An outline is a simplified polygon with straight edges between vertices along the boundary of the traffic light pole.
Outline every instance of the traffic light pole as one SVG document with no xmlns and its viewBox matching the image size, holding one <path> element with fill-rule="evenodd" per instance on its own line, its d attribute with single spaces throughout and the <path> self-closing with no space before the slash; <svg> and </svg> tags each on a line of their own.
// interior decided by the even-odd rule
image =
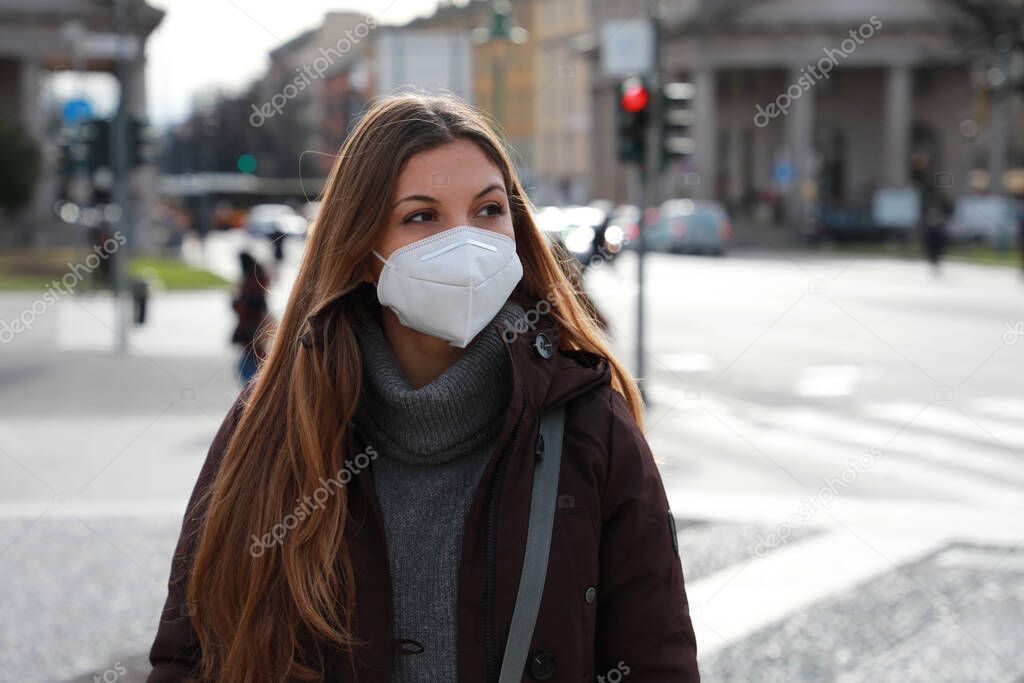
<svg viewBox="0 0 1024 683">
<path fill-rule="evenodd" d="M 660 123 L 663 113 L 662 109 L 661 38 L 660 8 L 658 2 L 652 2 L 648 7 L 648 15 L 652 29 L 653 68 L 649 83 L 650 105 L 644 149 L 645 153 L 640 169 L 641 216 L 637 245 L 636 355 L 636 375 L 644 402 L 648 400 L 646 371 L 645 296 L 646 226 L 647 209 L 657 207 L 661 160 Z"/>
</svg>

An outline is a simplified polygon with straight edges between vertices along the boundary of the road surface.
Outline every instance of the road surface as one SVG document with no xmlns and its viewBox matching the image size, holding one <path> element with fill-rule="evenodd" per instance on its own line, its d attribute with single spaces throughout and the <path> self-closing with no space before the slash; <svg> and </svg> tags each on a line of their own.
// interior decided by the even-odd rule
<svg viewBox="0 0 1024 683">
<path fill-rule="evenodd" d="M 705 681 L 1021 681 L 1024 677 L 1024 284 L 1012 270 L 953 264 L 936 280 L 916 262 L 762 252 L 716 259 L 655 255 L 648 262 L 647 431 L 680 526 L 680 545 Z M 33 329 L 4 344 L 0 356 L 0 576 L 0 681 L 90 681 L 96 676 L 140 681 L 164 592 L 169 561 L 184 504 L 216 427 L 236 394 L 227 292 L 159 294 L 152 303 L 150 323 L 132 336 L 129 356 L 111 356 L 111 302 L 102 296 L 65 298 L 35 315 Z M 613 342 L 628 365 L 634 365 L 634 259 L 628 255 L 587 275 L 587 285 L 612 324 Z M 231 277 L 244 236 L 218 236 L 191 258 Z M 281 311 L 302 247 L 293 242 L 276 277 L 271 307 Z M 19 315 L 39 298 L 30 293 L 0 294 L 0 321 Z"/>
</svg>

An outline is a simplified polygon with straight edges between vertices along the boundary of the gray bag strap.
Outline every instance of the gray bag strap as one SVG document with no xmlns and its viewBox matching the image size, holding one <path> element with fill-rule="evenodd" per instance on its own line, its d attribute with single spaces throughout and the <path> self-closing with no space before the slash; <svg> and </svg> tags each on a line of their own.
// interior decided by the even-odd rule
<svg viewBox="0 0 1024 683">
<path fill-rule="evenodd" d="M 542 414 L 540 424 L 539 460 L 535 465 L 532 490 L 528 532 L 523 565 L 517 596 L 501 668 L 499 683 L 518 683 L 522 681 L 546 578 L 557 496 L 562 450 L 565 410 L 564 406 L 557 406 Z"/>
</svg>

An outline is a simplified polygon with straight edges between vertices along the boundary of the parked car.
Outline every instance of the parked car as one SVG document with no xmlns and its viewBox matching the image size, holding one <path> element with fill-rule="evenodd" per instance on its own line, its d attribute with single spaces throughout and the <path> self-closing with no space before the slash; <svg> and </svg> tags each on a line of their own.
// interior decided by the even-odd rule
<svg viewBox="0 0 1024 683">
<path fill-rule="evenodd" d="M 677 253 L 694 253 L 720 255 L 724 254 L 732 234 L 732 227 L 726 210 L 719 202 L 711 200 L 674 199 L 663 202 L 658 212 L 658 220 L 648 227 L 645 234 L 646 246 L 649 250 Z"/>
<path fill-rule="evenodd" d="M 294 235 L 301 236 L 305 235 L 308 225 L 307 219 L 297 213 L 289 206 L 282 204 L 262 204 L 252 207 L 245 219 L 245 229 L 250 234 L 277 240 L 284 236 Z"/>
</svg>

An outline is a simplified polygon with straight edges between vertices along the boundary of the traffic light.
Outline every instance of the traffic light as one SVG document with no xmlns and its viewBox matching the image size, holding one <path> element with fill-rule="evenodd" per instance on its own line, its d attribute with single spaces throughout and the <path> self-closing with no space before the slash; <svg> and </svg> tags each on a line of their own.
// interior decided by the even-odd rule
<svg viewBox="0 0 1024 683">
<path fill-rule="evenodd" d="M 662 165 L 665 166 L 676 160 L 690 156 L 695 151 L 695 142 L 691 131 L 696 117 L 691 106 L 695 92 L 693 84 L 685 82 L 672 82 L 664 85 L 662 89 L 662 114 L 660 124 L 661 157 Z"/>
<path fill-rule="evenodd" d="M 645 139 L 649 116 L 649 92 L 643 81 L 635 76 L 623 81 L 620 85 L 619 101 L 617 109 L 617 134 L 619 159 L 624 162 L 643 163 L 645 156 Z"/>
<path fill-rule="evenodd" d="M 78 140 L 85 148 L 85 161 L 90 174 L 95 173 L 98 169 L 111 167 L 111 122 L 106 119 L 92 119 L 81 122 L 78 132 Z"/>
<path fill-rule="evenodd" d="M 152 137 L 152 132 L 147 122 L 139 118 L 132 117 L 128 121 L 128 135 L 129 167 L 133 168 L 155 161 L 155 147 Z"/>
<path fill-rule="evenodd" d="M 90 119 L 79 124 L 75 137 L 75 143 L 81 147 L 90 175 L 101 169 L 111 169 L 113 165 L 112 147 L 113 121 L 109 119 Z M 129 169 L 151 162 L 153 158 L 153 146 L 150 129 L 146 122 L 133 116 L 127 120 L 127 151 Z"/>
</svg>

